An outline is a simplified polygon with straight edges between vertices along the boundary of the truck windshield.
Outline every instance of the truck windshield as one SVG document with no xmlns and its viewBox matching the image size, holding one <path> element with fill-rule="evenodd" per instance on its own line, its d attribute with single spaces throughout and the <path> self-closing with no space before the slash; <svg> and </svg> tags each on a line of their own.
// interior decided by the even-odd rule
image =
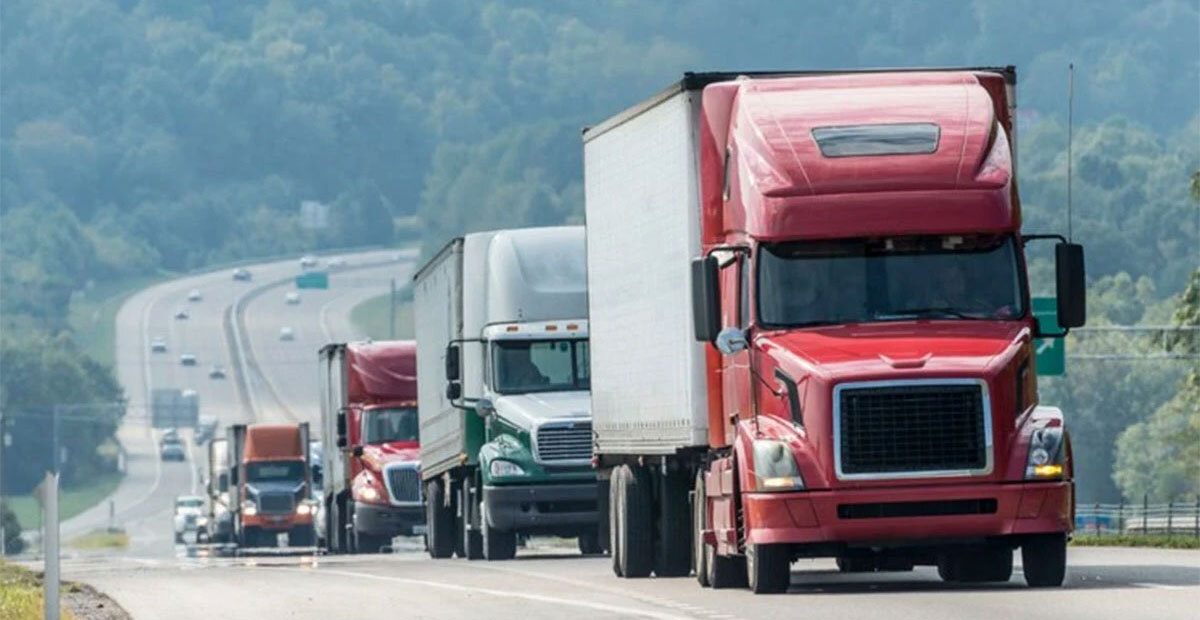
<svg viewBox="0 0 1200 620">
<path fill-rule="evenodd" d="M 386 408 L 370 410 L 365 413 L 363 422 L 365 443 L 372 444 L 395 442 L 415 442 L 419 440 L 419 426 L 417 409 L 409 407 L 401 408 Z"/>
<path fill-rule="evenodd" d="M 495 391 L 502 394 L 554 391 L 590 390 L 590 371 L 588 357 L 588 340 L 499 340 L 492 343 L 492 360 Z"/>
<path fill-rule="evenodd" d="M 1009 235 L 951 235 L 792 242 L 763 245 L 759 255 L 757 297 L 759 322 L 765 327 L 799 327 L 813 325 L 922 319 L 1013 319 L 1024 315 L 1022 287 L 1014 240 Z"/>
<path fill-rule="evenodd" d="M 247 464 L 247 482 L 278 482 L 299 481 L 303 479 L 305 464 L 301 461 L 272 461 L 268 462 L 258 462 Z"/>
</svg>

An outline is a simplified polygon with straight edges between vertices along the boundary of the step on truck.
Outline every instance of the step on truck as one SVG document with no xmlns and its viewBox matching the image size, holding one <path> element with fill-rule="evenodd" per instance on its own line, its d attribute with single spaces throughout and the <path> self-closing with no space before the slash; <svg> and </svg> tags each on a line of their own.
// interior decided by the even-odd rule
<svg viewBox="0 0 1200 620">
<path fill-rule="evenodd" d="M 414 276 L 414 306 L 418 353 L 418 383 L 421 432 L 421 468 L 427 499 L 427 546 L 431 556 L 497 560 L 513 558 L 520 536 L 541 535 L 576 537 L 583 554 L 599 553 L 596 481 L 591 465 L 591 420 L 588 395 L 589 384 L 588 333 L 583 229 L 579 227 L 553 227 L 473 233 L 450 242 Z"/>
<path fill-rule="evenodd" d="M 935 565 L 946 582 L 1007 581 L 1012 571 L 1013 550 L 1021 548 L 1025 580 L 1033 587 L 1061 584 L 1074 509 L 1070 442 L 1060 410 L 1039 405 L 1033 339 L 1062 334 L 1031 315 L 1024 244 L 1054 235 L 1023 236 L 1015 177 L 1015 69 L 1010 67 L 951 70 L 722 74 L 691 74 L 651 99 L 583 132 L 595 447 L 599 476 L 609 488 L 608 514 L 616 574 L 627 577 L 695 574 L 705 587 L 748 585 L 757 593 L 785 590 L 796 558 L 834 557 L 842 571 L 910 570 L 914 565 Z M 1060 238 L 1055 246 L 1058 322 L 1067 329 L 1084 323 L 1083 248 Z"/>
<path fill-rule="evenodd" d="M 409 340 L 328 344 L 319 351 L 324 520 L 317 525 L 329 553 L 367 553 L 391 547 L 394 537 L 424 534 L 425 515 L 419 469 L 419 429 L 417 409 L 416 343 Z"/>
<path fill-rule="evenodd" d="M 279 534 L 286 534 L 288 547 L 313 547 L 315 542 L 313 519 L 317 505 L 311 498 L 311 473 L 308 450 L 309 428 L 307 423 L 294 424 L 235 424 L 227 428 L 227 447 L 230 466 L 229 475 L 234 509 L 233 536 L 240 552 L 248 549 L 277 547 Z"/>
</svg>

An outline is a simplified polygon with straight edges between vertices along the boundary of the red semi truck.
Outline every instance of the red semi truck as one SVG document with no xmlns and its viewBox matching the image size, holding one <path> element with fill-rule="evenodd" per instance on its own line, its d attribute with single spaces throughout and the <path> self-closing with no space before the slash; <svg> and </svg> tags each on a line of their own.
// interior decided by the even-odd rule
<svg viewBox="0 0 1200 620">
<path fill-rule="evenodd" d="M 324 522 L 320 525 L 328 552 L 376 552 L 392 543 L 393 537 L 424 534 L 425 516 L 419 468 L 419 428 L 417 408 L 416 342 L 410 341 L 365 342 L 326 345 L 319 352 L 324 482 Z"/>
<path fill-rule="evenodd" d="M 1064 333 L 1031 315 L 1024 246 L 1033 239 L 1055 238 L 1058 321 L 1065 329 L 1084 324 L 1083 248 L 1055 235 L 1023 235 L 1015 175 L 1015 69 L 1008 67 L 941 70 L 686 75 L 681 83 L 583 133 L 595 459 L 606 496 L 614 570 L 619 576 L 682 575 L 694 569 L 702 586 L 786 590 L 793 559 L 835 556 L 842 571 L 909 570 L 915 565 L 936 565 L 945 581 L 1008 581 L 1016 548 L 1022 549 L 1025 580 L 1032 586 L 1055 586 L 1062 582 L 1074 509 L 1070 442 L 1060 410 L 1038 405 L 1033 339 Z"/>
<path fill-rule="evenodd" d="M 279 534 L 287 534 L 288 547 L 312 547 L 316 538 L 312 520 L 318 506 L 311 499 L 311 477 L 307 447 L 309 432 L 307 423 L 295 424 L 271 424 L 233 425 L 228 428 L 227 442 L 234 501 L 233 535 L 240 548 L 276 547 Z"/>
</svg>

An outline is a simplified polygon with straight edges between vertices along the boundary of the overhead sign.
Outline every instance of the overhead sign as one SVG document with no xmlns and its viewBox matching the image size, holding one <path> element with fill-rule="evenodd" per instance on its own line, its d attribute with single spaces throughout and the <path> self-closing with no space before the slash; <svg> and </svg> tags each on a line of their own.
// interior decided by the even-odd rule
<svg viewBox="0 0 1200 620">
<path fill-rule="evenodd" d="M 1060 376 L 1065 374 L 1065 339 L 1061 338 L 1038 338 L 1034 340 L 1037 374 L 1041 376 Z M 1032 302 L 1032 311 L 1040 326 L 1041 331 L 1045 333 L 1058 333 L 1062 331 L 1057 318 L 1057 303 L 1055 297 L 1033 297 Z"/>
<path fill-rule="evenodd" d="M 329 284 L 328 273 L 323 271 L 312 271 L 296 276 L 296 287 L 299 289 L 328 289 Z"/>
</svg>

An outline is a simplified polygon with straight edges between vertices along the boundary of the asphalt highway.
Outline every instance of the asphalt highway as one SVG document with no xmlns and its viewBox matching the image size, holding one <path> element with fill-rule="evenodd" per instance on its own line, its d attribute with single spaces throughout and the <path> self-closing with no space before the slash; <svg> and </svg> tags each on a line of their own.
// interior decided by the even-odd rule
<svg viewBox="0 0 1200 620">
<path fill-rule="evenodd" d="M 199 392 L 202 414 L 219 416 L 222 426 L 237 421 L 316 421 L 316 351 L 324 343 L 362 338 L 349 320 L 350 309 L 360 301 L 388 291 L 391 279 L 406 285 L 415 267 L 413 253 L 391 251 L 349 255 L 347 265 L 332 271 L 329 290 L 302 290 L 298 305 L 284 302 L 299 268 L 296 259 L 252 266 L 253 282 L 234 282 L 228 269 L 158 284 L 129 298 L 117 317 L 117 367 L 130 402 L 130 416 L 119 435 L 129 454 L 126 478 L 113 497 L 113 521 L 131 534 L 130 548 L 120 553 L 66 553 L 63 578 L 92 583 L 139 619 L 212 618 L 334 618 L 366 613 L 409 618 L 512 618 L 537 619 L 644 618 L 667 619 L 801 618 L 976 619 L 1085 619 L 1197 618 L 1200 610 L 1200 552 L 1112 548 L 1071 548 L 1068 583 L 1061 589 L 1026 589 L 1018 566 L 1010 583 L 975 586 L 943 584 L 931 567 L 904 573 L 841 575 L 829 560 L 794 563 L 790 592 L 784 595 L 755 596 L 746 591 L 701 589 L 692 578 L 623 580 L 613 577 L 609 558 L 580 558 L 571 545 L 536 538 L 511 562 L 428 560 L 418 539 L 397 539 L 394 554 L 353 556 L 275 555 L 220 558 L 172 540 L 171 508 L 176 495 L 200 491 L 199 448 L 193 446 L 187 463 L 163 463 L 157 459 L 156 432 L 146 426 L 145 404 L 150 387 L 190 388 Z M 63 540 L 109 523 L 109 507 L 105 503 L 63 525 Z M 150 353 L 150 341 L 157 336 L 167 340 L 168 353 Z M 208 379 L 211 364 L 223 364 L 227 379 Z M 180 366 L 182 352 L 197 356 L 196 367 Z M 192 288 L 201 292 L 202 300 L 190 303 L 185 297 Z M 191 310 L 186 321 L 172 318 L 179 307 Z M 283 327 L 292 328 L 293 340 L 279 338 Z M 238 329 L 227 330 L 227 320 L 237 321 Z"/>
</svg>

